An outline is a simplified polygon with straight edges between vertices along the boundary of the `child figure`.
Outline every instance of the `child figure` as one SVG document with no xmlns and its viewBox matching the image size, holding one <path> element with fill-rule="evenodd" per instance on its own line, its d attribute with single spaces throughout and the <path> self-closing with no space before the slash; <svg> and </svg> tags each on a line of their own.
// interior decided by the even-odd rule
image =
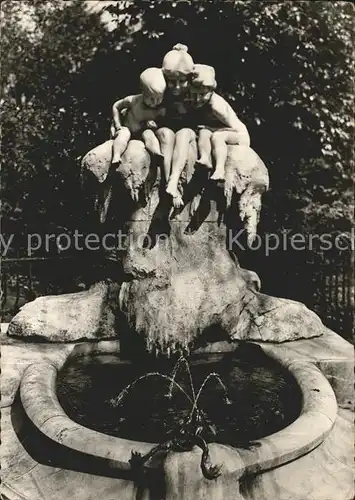
<svg viewBox="0 0 355 500">
<path fill-rule="evenodd" d="M 157 68 L 147 68 L 140 76 L 141 94 L 128 96 L 115 102 L 112 109 L 113 115 L 113 124 L 111 128 L 111 135 L 114 140 L 113 145 L 112 165 L 118 164 L 121 160 L 121 156 L 127 147 L 128 143 L 131 138 L 142 138 L 147 149 L 154 154 L 162 157 L 162 153 L 159 141 L 154 131 L 156 127 L 155 121 L 157 118 L 165 115 L 165 108 L 161 106 L 166 88 L 166 83 L 161 69 Z M 121 125 L 120 111 L 123 118 L 124 126 Z"/>
<path fill-rule="evenodd" d="M 198 140 L 199 158 L 197 162 L 210 168 L 212 167 L 211 160 L 211 151 L 215 160 L 215 171 L 211 177 L 212 180 L 224 180 L 225 174 L 225 165 L 227 158 L 227 145 L 245 145 L 250 146 L 250 139 L 248 131 L 246 127 L 238 118 L 231 106 L 219 95 L 215 91 L 217 85 L 215 77 L 215 72 L 213 67 L 201 64 L 196 64 L 194 70 L 194 76 L 191 86 L 191 95 L 192 105 L 196 110 L 196 117 L 200 122 L 197 128 L 199 129 Z"/>
<path fill-rule="evenodd" d="M 188 52 L 187 46 L 179 43 L 174 46 L 172 50 L 167 53 L 164 57 L 162 65 L 162 69 L 167 85 L 169 91 L 175 99 L 179 100 L 180 96 L 188 91 L 192 75 L 193 75 L 194 63 L 192 58 Z"/>
<path fill-rule="evenodd" d="M 163 73 L 167 83 L 166 102 L 167 107 L 166 126 L 163 130 L 166 155 L 165 156 L 165 175 L 167 183 L 166 192 L 173 197 L 173 204 L 176 208 L 180 206 L 184 203 L 178 190 L 178 183 L 179 177 L 176 178 L 176 172 L 182 172 L 187 162 L 190 142 L 196 138 L 193 130 L 184 126 L 184 119 L 187 115 L 186 100 L 193 75 L 194 63 L 185 45 L 177 44 L 165 56 L 163 60 L 162 67 Z"/>
<path fill-rule="evenodd" d="M 216 87 L 215 72 L 211 66 L 195 64 L 189 94 L 184 102 L 189 103 L 188 121 L 192 129 L 199 131 L 198 140 L 199 156 L 198 163 L 212 168 L 211 155 L 212 152 L 216 162 L 215 172 L 211 177 L 212 180 L 224 180 L 225 166 L 227 155 L 227 144 L 250 145 L 250 138 L 246 127 L 238 118 L 231 106 L 220 96 L 215 91 Z M 182 206 L 182 200 L 178 190 L 178 182 L 186 163 L 184 156 L 178 155 L 179 161 L 173 161 L 171 174 L 166 192 L 172 195 L 174 207 Z M 189 144 L 185 139 L 183 146 L 188 150 Z M 191 129 L 184 129 L 194 134 Z"/>
</svg>

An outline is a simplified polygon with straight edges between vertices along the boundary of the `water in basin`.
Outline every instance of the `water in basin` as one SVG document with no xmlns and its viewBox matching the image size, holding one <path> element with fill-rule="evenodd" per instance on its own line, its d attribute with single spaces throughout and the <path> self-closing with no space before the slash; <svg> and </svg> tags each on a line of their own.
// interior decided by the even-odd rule
<svg viewBox="0 0 355 500">
<path fill-rule="evenodd" d="M 84 355 L 70 358 L 59 373 L 57 381 L 57 394 L 62 407 L 71 419 L 87 427 L 103 433 L 123 438 L 154 443 L 163 441 L 185 420 L 192 414 L 194 403 L 203 416 L 205 427 L 211 430 L 210 441 L 242 447 L 252 441 L 274 433 L 287 426 L 299 416 L 302 402 L 301 392 L 293 376 L 277 362 L 266 355 L 258 345 L 248 344 L 231 353 L 195 354 L 188 358 L 189 369 L 185 362 L 176 365 L 176 361 L 161 359 L 135 361 L 123 360 L 117 355 Z M 146 377 L 147 373 L 162 373 L 165 378 L 155 375 Z"/>
</svg>

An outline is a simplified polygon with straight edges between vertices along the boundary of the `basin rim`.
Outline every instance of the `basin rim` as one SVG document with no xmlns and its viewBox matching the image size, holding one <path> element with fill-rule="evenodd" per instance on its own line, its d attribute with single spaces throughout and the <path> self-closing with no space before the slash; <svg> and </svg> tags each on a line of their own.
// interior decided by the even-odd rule
<svg viewBox="0 0 355 500">
<path fill-rule="evenodd" d="M 129 440 L 107 435 L 80 425 L 69 418 L 60 405 L 56 393 L 56 381 L 58 372 L 69 357 L 86 354 L 119 353 L 119 341 L 111 341 L 92 344 L 77 344 L 65 357 L 61 356 L 54 360 L 29 365 L 24 372 L 20 384 L 20 397 L 24 411 L 36 428 L 49 439 L 69 450 L 75 450 L 83 454 L 83 461 L 87 455 L 93 456 L 104 462 L 110 470 L 130 472 L 129 461 L 132 449 L 144 454 L 152 448 L 155 444 Z M 275 353 L 271 345 L 263 346 L 265 353 L 276 360 L 293 374 L 300 388 L 302 395 L 302 409 L 298 418 L 288 426 L 273 434 L 258 440 L 260 446 L 248 450 L 235 448 L 231 446 L 211 443 L 209 447 L 235 458 L 235 470 L 228 468 L 228 472 L 240 475 L 259 473 L 282 465 L 303 456 L 321 444 L 332 429 L 337 415 L 337 403 L 333 390 L 324 375 L 312 362 L 296 359 L 279 352 Z"/>
</svg>

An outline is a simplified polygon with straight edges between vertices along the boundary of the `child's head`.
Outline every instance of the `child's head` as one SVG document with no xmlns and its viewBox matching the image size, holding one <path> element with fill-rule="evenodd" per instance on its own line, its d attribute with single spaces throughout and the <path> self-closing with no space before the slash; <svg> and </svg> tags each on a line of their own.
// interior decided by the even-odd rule
<svg viewBox="0 0 355 500">
<path fill-rule="evenodd" d="M 213 67 L 207 65 L 201 64 L 195 64 L 194 68 L 193 77 L 191 85 L 191 96 L 194 104 L 198 107 L 203 105 L 208 102 L 211 98 L 214 91 L 217 85 L 215 77 L 215 71 Z"/>
<path fill-rule="evenodd" d="M 178 44 L 173 47 L 173 49 L 166 54 L 163 60 L 162 66 L 162 70 L 167 83 L 167 85 L 173 95 L 178 96 L 187 90 L 192 74 L 194 65 L 192 57 L 188 53 L 188 48 L 184 45 Z"/>
<path fill-rule="evenodd" d="M 142 72 L 140 76 L 140 82 L 143 99 L 144 103 L 148 106 L 154 108 L 158 106 L 162 103 L 164 94 L 166 88 L 166 84 L 162 70 L 159 68 L 148 68 Z"/>
</svg>

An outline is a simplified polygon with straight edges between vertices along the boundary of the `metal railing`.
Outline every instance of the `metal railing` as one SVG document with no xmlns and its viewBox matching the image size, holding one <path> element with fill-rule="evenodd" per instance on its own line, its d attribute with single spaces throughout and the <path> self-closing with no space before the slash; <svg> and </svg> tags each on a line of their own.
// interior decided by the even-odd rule
<svg viewBox="0 0 355 500">
<path fill-rule="evenodd" d="M 341 335 L 349 341 L 353 341 L 354 329 L 354 292 L 355 288 L 354 271 L 354 253 L 349 249 L 342 251 L 335 248 L 325 251 L 275 251 L 268 256 L 260 259 L 253 268 L 259 273 L 263 286 L 262 291 L 268 294 L 300 301 L 319 315 L 325 325 Z"/>
<path fill-rule="evenodd" d="M 87 289 L 92 283 L 113 276 L 119 277 L 120 267 L 117 262 L 79 255 L 67 257 L 62 256 L 44 257 L 1 258 L 1 322 L 8 322 L 19 310 L 24 304 L 40 296 L 77 292 Z"/>
<path fill-rule="evenodd" d="M 349 251 L 343 252 L 331 250 L 323 253 L 307 252 L 275 252 L 263 259 L 255 258 L 255 265 L 248 266 L 258 272 L 262 282 L 262 292 L 303 302 L 320 316 L 324 324 L 352 342 L 354 323 L 354 294 L 355 286 L 353 270 L 353 254 Z M 107 277 L 119 276 L 120 268 L 119 263 L 102 259 L 85 258 L 81 257 L 42 257 L 1 259 L 2 274 L 1 285 L 1 320 L 7 322 L 17 313 L 22 305 L 42 295 L 70 293 L 86 289 L 94 282 Z"/>
</svg>

